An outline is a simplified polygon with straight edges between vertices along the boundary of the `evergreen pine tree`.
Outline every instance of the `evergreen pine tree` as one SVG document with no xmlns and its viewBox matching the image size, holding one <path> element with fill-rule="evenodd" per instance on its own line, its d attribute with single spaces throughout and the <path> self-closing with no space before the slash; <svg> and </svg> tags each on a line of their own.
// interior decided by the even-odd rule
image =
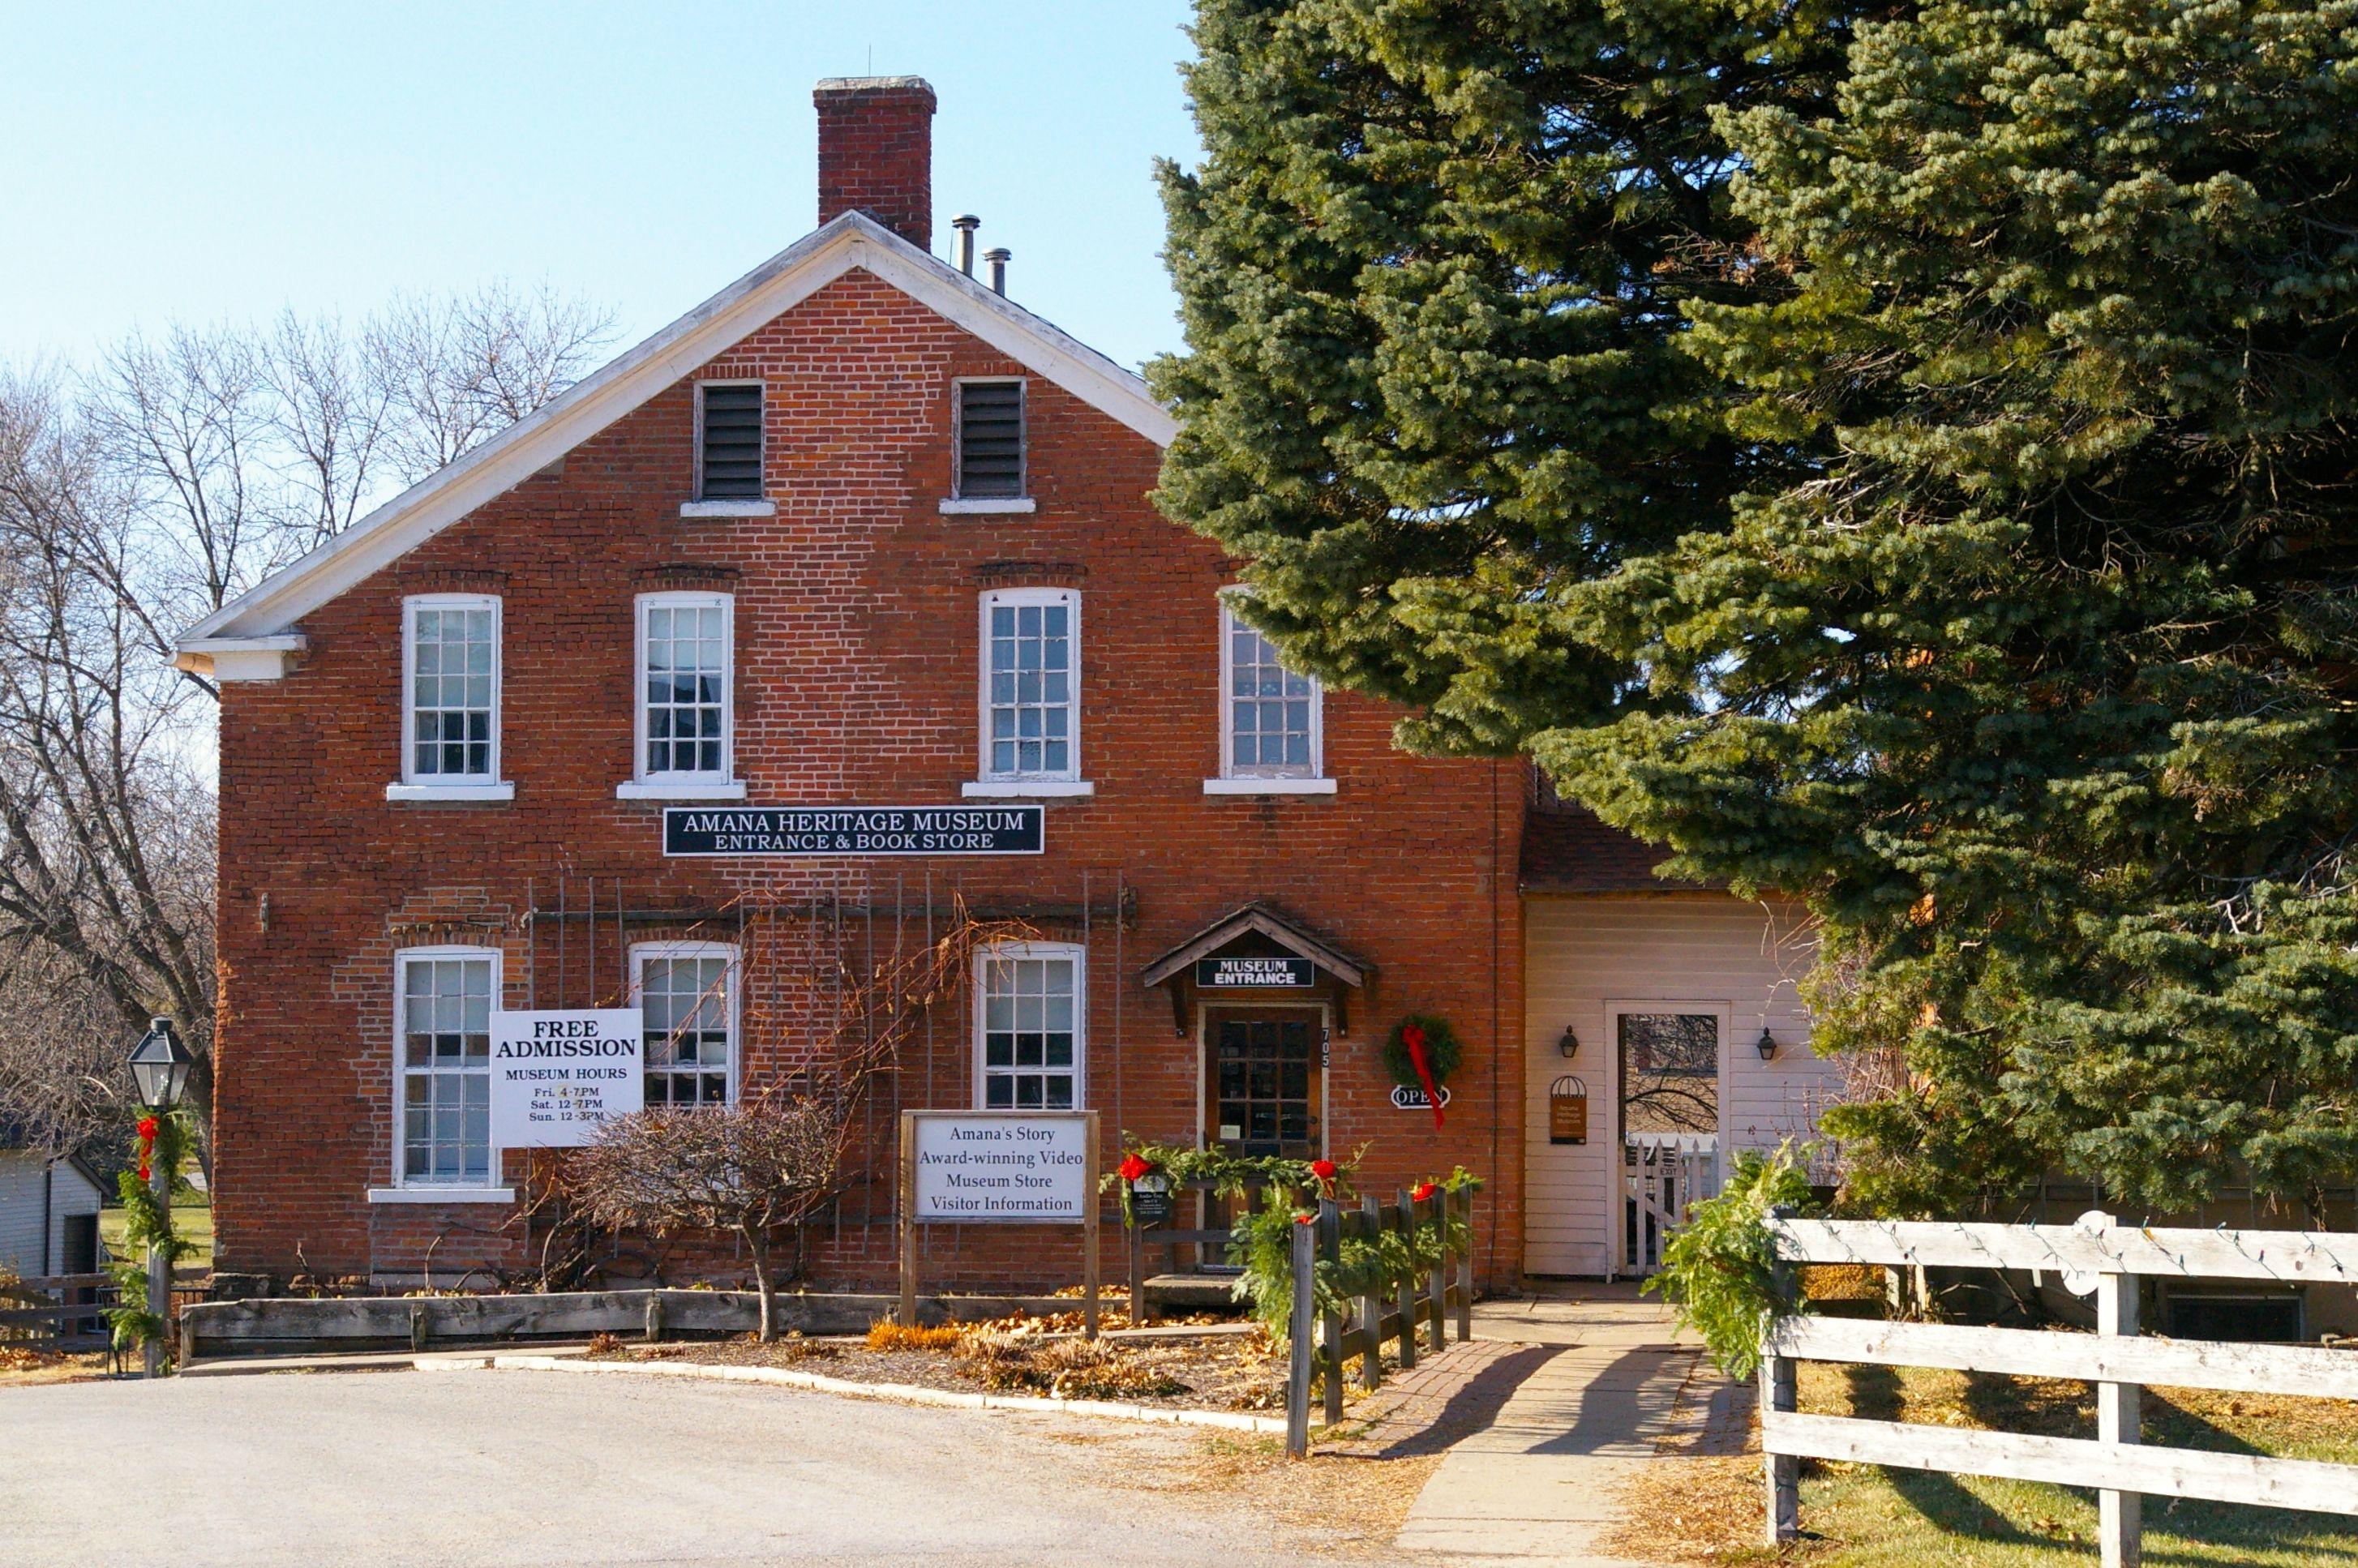
<svg viewBox="0 0 2358 1568">
<path fill-rule="evenodd" d="M 1867 1195 L 1886 1207 L 1933 1207 L 2056 1163 L 2147 1206 L 2183 1206 L 2243 1183 L 2319 1211 L 2325 1187 L 2358 1168 L 2358 914 L 2348 850 L 2358 824 L 2358 6 L 2247 0 L 2043 0 L 1940 5 L 1860 33 L 1835 114 L 1814 119 L 1770 105 L 1722 121 L 1747 164 L 1735 203 L 1799 286 L 1791 299 L 1752 307 L 1692 301 L 1690 349 L 1740 394 L 1729 431 L 1789 450 L 1826 444 L 1818 472 L 1743 498 L 1730 530 L 1693 537 L 1583 592 L 1583 635 L 1640 665 L 1674 706 L 1542 736 L 1537 752 L 1611 819 L 1675 849 L 1678 869 L 1807 892 L 1824 914 L 1850 985 L 1827 989 L 1831 1039 L 1898 1050 L 1909 1071 L 1833 1123 L 1854 1140 Z"/>
<path fill-rule="evenodd" d="M 1191 353 L 1155 371 L 1187 423 L 1165 466 L 1163 504 L 1253 562 L 1253 618 L 1316 673 L 1414 706 L 1401 738 L 1427 751 L 1531 750 L 1567 790 L 1671 852 L 1666 870 L 1805 896 L 1825 919 L 1821 1040 L 1888 1051 L 1885 1093 L 1835 1116 L 1871 1204 L 1939 1208 L 2058 1163 L 2149 1206 L 2185 1206 L 2240 1181 L 2310 1206 L 2358 1164 L 2358 909 L 2345 852 L 2358 818 L 2351 757 L 2358 617 L 2351 339 L 2358 271 L 2358 5 L 2245 0 L 1993 0 L 1909 8 L 1527 0 L 1203 0 L 1192 86 L 1210 156 L 1200 173 L 1163 175 Z"/>
<path fill-rule="evenodd" d="M 1184 417 L 1158 497 L 1167 511 L 1251 560 L 1246 616 L 1273 634 L 1297 666 L 1414 707 L 1401 739 L 1420 750 L 1511 752 L 1533 730 L 1604 719 L 1631 692 L 1628 663 L 1566 633 L 1564 592 L 1693 530 L 1721 527 L 1752 457 L 1698 414 L 1710 377 L 1671 344 L 1686 300 L 1735 301 L 1783 281 L 1747 265 L 1749 222 L 1728 203 L 1729 151 L 1709 111 L 1775 104 L 1813 114 L 1826 105 L 1854 6 L 1838 0 L 1201 0 L 1188 82 L 1209 156 L 1200 171 L 1163 168 L 1173 266 L 1192 351 L 1152 368 L 1157 389 Z"/>
</svg>

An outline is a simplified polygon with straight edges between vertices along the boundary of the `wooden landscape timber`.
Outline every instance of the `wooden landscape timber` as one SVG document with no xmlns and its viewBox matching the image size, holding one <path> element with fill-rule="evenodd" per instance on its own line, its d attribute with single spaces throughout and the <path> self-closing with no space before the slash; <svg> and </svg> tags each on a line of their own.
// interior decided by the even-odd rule
<svg viewBox="0 0 2358 1568">
<path fill-rule="evenodd" d="M 1760 1374 L 1768 1542 L 1772 1546 L 1799 1537 L 1798 1460 L 1804 1457 L 1985 1476 L 2097 1489 L 2100 1503 L 2099 1542 L 2104 1568 L 2135 1568 L 2142 1557 L 2142 1499 L 2147 1495 L 2358 1516 L 2358 1465 L 2149 1446 L 2140 1444 L 2140 1395 L 2148 1384 L 2298 1397 L 2358 1399 L 2358 1354 L 2325 1348 L 2139 1337 L 2137 1277 L 2347 1283 L 2358 1267 L 2358 1234 L 2150 1228 L 2123 1226 L 2093 1214 L 2073 1227 L 1798 1219 L 1779 1214 L 1769 1223 L 1783 1292 L 1790 1297 L 1793 1265 L 1831 1263 L 2056 1271 L 2096 1305 L 2096 1334 L 1783 1316 L 1767 1325 Z M 1794 1369 L 1800 1360 L 1909 1367 L 2081 1380 L 2096 1385 L 2098 1435 L 2094 1441 L 1799 1413 Z"/>
<path fill-rule="evenodd" d="M 586 1337 L 601 1333 L 659 1338 L 666 1335 L 728 1335 L 752 1331 L 759 1325 L 759 1297 L 753 1291 L 642 1290 L 507 1295 L 254 1299 L 192 1304 L 181 1312 L 182 1364 L 205 1357 L 270 1354 Z M 859 1334 L 896 1312 L 898 1298 L 888 1294 L 795 1293 L 777 1297 L 780 1327 L 810 1335 Z M 921 1296 L 915 1320 L 928 1325 L 1079 1310 L 1079 1300 L 1068 1296 Z"/>
</svg>

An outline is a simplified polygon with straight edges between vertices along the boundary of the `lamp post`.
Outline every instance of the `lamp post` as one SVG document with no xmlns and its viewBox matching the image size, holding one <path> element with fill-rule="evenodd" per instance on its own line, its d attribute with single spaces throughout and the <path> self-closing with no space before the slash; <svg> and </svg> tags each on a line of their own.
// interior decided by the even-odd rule
<svg viewBox="0 0 2358 1568">
<path fill-rule="evenodd" d="M 158 1119 L 169 1115 L 178 1104 L 195 1059 L 179 1039 L 169 1019 L 157 1017 L 132 1051 L 129 1061 L 141 1106 Z M 159 1322 L 168 1323 L 171 1260 L 165 1249 L 150 1243 L 147 1260 L 147 1313 Z M 156 1200 L 168 1220 L 171 1172 L 159 1164 L 151 1169 L 150 1183 Z M 162 1351 L 161 1337 L 150 1337 L 144 1346 L 145 1376 L 154 1378 L 159 1374 Z"/>
</svg>

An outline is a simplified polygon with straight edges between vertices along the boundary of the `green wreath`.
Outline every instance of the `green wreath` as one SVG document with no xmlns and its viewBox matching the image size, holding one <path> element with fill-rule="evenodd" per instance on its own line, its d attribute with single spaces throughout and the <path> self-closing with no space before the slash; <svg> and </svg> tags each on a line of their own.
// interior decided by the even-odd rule
<svg viewBox="0 0 2358 1568">
<path fill-rule="evenodd" d="M 1384 1067 L 1397 1085 L 1411 1088 L 1422 1087 L 1402 1035 L 1408 1027 L 1414 1024 L 1423 1032 L 1426 1062 L 1436 1087 L 1444 1085 L 1462 1059 L 1462 1046 L 1453 1028 L 1444 1018 L 1429 1013 L 1411 1013 L 1403 1017 L 1387 1037 L 1383 1048 Z"/>
</svg>

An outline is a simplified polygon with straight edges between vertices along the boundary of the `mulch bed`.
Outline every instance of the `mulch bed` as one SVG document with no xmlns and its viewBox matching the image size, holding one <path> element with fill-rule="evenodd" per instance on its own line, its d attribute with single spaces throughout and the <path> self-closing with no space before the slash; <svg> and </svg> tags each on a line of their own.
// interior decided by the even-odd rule
<svg viewBox="0 0 2358 1568">
<path fill-rule="evenodd" d="M 617 1343 L 594 1345 L 592 1359 L 785 1368 L 849 1381 L 907 1385 L 967 1393 L 1057 1394 L 1172 1409 L 1264 1411 L 1284 1409 L 1284 1352 L 1258 1333 L 1125 1342 L 1100 1339 L 1103 1352 L 1088 1352 L 1075 1333 L 1061 1331 L 1057 1316 L 974 1326 L 956 1348 L 871 1348 L 862 1338 L 787 1336 L 767 1345 L 747 1338 L 646 1346 Z"/>
</svg>

